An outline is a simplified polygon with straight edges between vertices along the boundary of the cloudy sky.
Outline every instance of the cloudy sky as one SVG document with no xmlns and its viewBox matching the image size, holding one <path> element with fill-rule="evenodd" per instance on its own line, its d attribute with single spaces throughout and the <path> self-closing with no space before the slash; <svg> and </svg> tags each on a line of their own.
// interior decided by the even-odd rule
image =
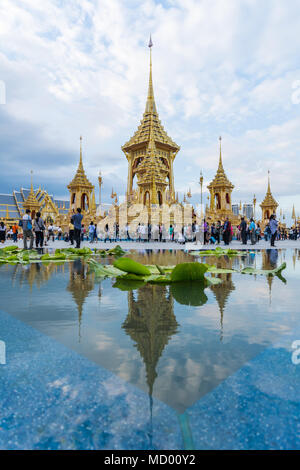
<svg viewBox="0 0 300 470">
<path fill-rule="evenodd" d="M 83 136 L 84 167 L 90 180 L 96 185 L 99 169 L 104 177 L 103 200 L 109 202 L 112 185 L 120 195 L 124 194 L 127 177 L 126 159 L 120 148 L 136 130 L 145 107 L 149 68 L 149 51 L 147 45 L 151 31 L 153 42 L 153 74 L 155 97 L 161 120 L 168 133 L 181 147 L 174 165 L 176 189 L 182 194 L 191 186 L 194 202 L 199 202 L 199 174 L 202 169 L 206 186 L 214 176 L 218 162 L 218 138 L 222 134 L 223 162 L 227 175 L 235 186 L 233 201 L 252 202 L 254 192 L 259 203 L 266 193 L 267 169 L 271 169 L 271 190 L 289 218 L 294 204 L 300 215 L 299 149 L 300 145 L 300 29 L 299 0 L 147 0 L 42 0 L 0 0 L 0 192 L 10 193 L 14 188 L 29 185 L 31 168 L 34 173 L 35 186 L 41 185 L 58 197 L 68 198 L 67 186 L 77 168 L 79 155 L 79 136 Z"/>
</svg>

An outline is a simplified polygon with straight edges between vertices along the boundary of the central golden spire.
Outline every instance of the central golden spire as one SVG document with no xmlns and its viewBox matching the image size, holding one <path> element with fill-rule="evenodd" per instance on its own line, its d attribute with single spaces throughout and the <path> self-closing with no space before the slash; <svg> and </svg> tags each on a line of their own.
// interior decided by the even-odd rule
<svg viewBox="0 0 300 470">
<path fill-rule="evenodd" d="M 137 130 L 131 138 L 122 148 L 128 161 L 128 174 L 127 193 L 128 201 L 132 201 L 133 187 L 135 180 L 138 187 L 137 196 L 138 203 L 148 204 L 162 204 L 167 202 L 167 187 L 168 189 L 168 197 L 171 202 L 175 200 L 173 169 L 173 163 L 177 153 L 180 148 L 168 135 L 164 129 L 159 118 L 154 97 L 152 73 L 152 47 L 153 45 L 151 35 L 148 46 L 150 50 L 150 65 L 148 91 L 145 110 L 139 126 Z"/>
<path fill-rule="evenodd" d="M 149 77 L 148 94 L 145 111 L 145 113 L 156 113 L 156 106 L 154 97 L 154 93 L 152 75 L 152 50 L 153 42 L 152 44 L 151 34 L 148 46 L 150 50 L 150 68 Z"/>
</svg>

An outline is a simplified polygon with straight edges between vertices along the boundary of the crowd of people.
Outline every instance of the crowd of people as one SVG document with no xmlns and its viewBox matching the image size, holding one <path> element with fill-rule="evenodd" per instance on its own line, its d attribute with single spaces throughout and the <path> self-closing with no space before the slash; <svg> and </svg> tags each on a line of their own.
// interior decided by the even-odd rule
<svg viewBox="0 0 300 470">
<path fill-rule="evenodd" d="M 67 230 L 63 231 L 61 227 L 50 224 L 46 225 L 39 211 L 33 219 L 28 208 L 19 224 L 15 224 L 7 228 L 4 223 L 0 221 L 0 242 L 4 243 L 7 238 L 17 242 L 18 238 L 23 238 L 24 249 L 28 248 L 32 249 L 35 241 L 35 247 L 40 248 L 48 245 L 50 241 L 63 240 L 79 248 L 82 241 L 86 240 L 93 244 L 99 241 L 107 242 L 122 241 L 137 241 L 143 243 L 152 241 L 165 242 L 176 242 L 182 244 L 189 242 L 193 242 L 205 244 L 219 244 L 223 241 L 225 245 L 229 245 L 232 240 L 239 240 L 244 246 L 249 242 L 252 246 L 262 239 L 270 242 L 271 246 L 275 246 L 275 240 L 297 240 L 300 235 L 299 228 L 284 229 L 279 227 L 276 217 L 273 213 L 263 232 L 259 223 L 256 223 L 252 217 L 248 224 L 243 216 L 239 225 L 234 228 L 228 218 L 223 222 L 209 223 L 204 219 L 201 224 L 194 223 L 182 225 L 172 224 L 149 224 L 139 223 L 134 226 L 126 224 L 120 227 L 118 223 L 107 224 L 100 229 L 92 220 L 86 228 L 82 222 L 83 216 L 79 207 L 76 212 L 70 219 Z"/>
</svg>

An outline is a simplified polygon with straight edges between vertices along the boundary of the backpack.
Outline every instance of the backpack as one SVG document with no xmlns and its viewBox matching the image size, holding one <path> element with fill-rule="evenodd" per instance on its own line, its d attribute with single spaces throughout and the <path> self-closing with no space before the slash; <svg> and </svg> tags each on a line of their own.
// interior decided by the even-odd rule
<svg viewBox="0 0 300 470">
<path fill-rule="evenodd" d="M 27 221 L 27 226 L 26 230 L 31 230 L 32 228 L 32 222 L 29 218 Z"/>
<path fill-rule="evenodd" d="M 23 227 L 23 221 L 21 218 L 19 221 L 19 225 L 18 223 L 19 227 Z"/>
</svg>

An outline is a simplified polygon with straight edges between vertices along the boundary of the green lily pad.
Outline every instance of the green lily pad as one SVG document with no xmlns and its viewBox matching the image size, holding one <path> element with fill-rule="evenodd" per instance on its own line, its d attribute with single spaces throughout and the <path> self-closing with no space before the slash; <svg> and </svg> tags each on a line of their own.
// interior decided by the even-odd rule
<svg viewBox="0 0 300 470">
<path fill-rule="evenodd" d="M 217 285 L 222 283 L 223 282 L 222 279 L 214 277 L 206 277 L 205 280 L 206 285 L 209 287 L 211 285 Z"/>
<path fill-rule="evenodd" d="M 124 272 L 111 265 L 102 265 L 101 263 L 97 263 L 95 260 L 91 259 L 87 262 L 89 263 L 90 271 L 92 271 L 95 273 L 96 277 L 104 277 L 102 278 L 108 277 L 112 277 L 114 278 L 121 275 L 124 275 Z"/>
<path fill-rule="evenodd" d="M 18 246 L 14 245 L 12 245 L 4 247 L 0 250 L 3 250 L 3 252 L 12 252 L 17 251 L 19 250 Z"/>
<path fill-rule="evenodd" d="M 125 257 L 121 257 L 114 262 L 114 266 L 119 269 L 125 272 L 140 275 L 149 275 L 151 274 L 150 270 L 143 265 L 129 258 Z"/>
<path fill-rule="evenodd" d="M 207 265 L 208 267 L 207 271 L 216 274 L 223 274 L 234 273 L 239 272 L 232 269 L 220 268 L 215 267 L 217 266 L 211 265 Z"/>
<path fill-rule="evenodd" d="M 176 266 L 171 273 L 171 281 L 174 282 L 199 281 L 204 282 L 204 275 L 207 270 L 207 265 L 200 263 L 181 263 Z"/>
<path fill-rule="evenodd" d="M 278 267 L 272 270 L 267 270 L 257 269 L 252 267 L 248 267 L 244 268 L 241 272 L 243 274 L 249 274 L 254 275 L 252 274 L 263 275 L 274 275 L 279 274 L 286 268 L 286 264 L 285 262 Z"/>
<path fill-rule="evenodd" d="M 107 251 L 107 254 L 120 257 L 121 255 L 122 257 L 125 253 L 125 252 L 118 244 L 117 246 Z"/>
</svg>

